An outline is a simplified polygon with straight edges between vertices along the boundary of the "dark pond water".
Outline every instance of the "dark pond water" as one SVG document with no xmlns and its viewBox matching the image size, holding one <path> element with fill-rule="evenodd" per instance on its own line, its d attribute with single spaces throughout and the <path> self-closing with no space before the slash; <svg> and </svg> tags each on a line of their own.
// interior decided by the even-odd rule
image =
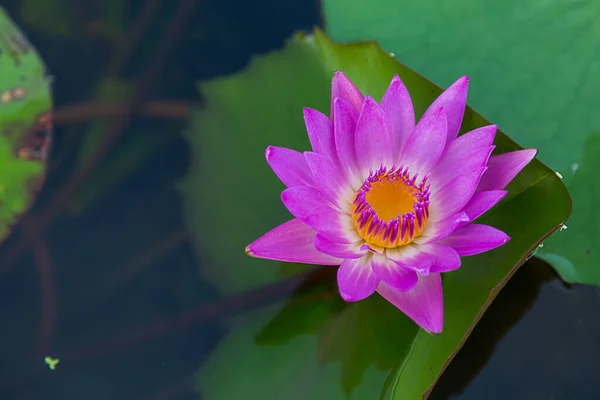
<svg viewBox="0 0 600 400">
<path fill-rule="evenodd" d="M 24 240 L 20 226 L 0 250 L 0 399 L 90 400 L 97 399 L 200 399 L 195 389 L 198 372 L 227 333 L 236 330 L 240 320 L 252 319 L 256 308 L 281 300 L 296 286 L 287 283 L 258 294 L 223 297 L 197 273 L 201 266 L 185 232 L 185 217 L 175 183 L 185 176 L 190 156 L 180 133 L 185 127 L 185 118 L 135 117 L 122 133 L 110 154 L 67 201 L 39 241 Z M 159 58 L 160 68 L 143 97 L 149 100 L 201 101 L 192 82 L 235 72 L 245 65 L 251 55 L 279 47 L 291 33 L 320 23 L 318 2 L 267 0 L 189 1 L 170 2 L 155 0 L 124 2 L 105 0 L 75 3 L 64 0 L 10 1 L 4 5 L 41 53 L 55 79 L 54 93 L 57 111 L 69 105 L 89 103 L 96 86 L 105 74 L 134 81 L 152 68 L 152 60 L 181 4 L 198 3 L 183 14 L 190 17 L 175 34 L 173 50 Z M 534 259 L 525 264 L 500 294 L 453 363 L 443 375 L 430 398 L 439 399 L 600 399 L 597 372 L 600 368 L 599 290 L 591 287 L 565 287 L 545 263 Z M 77 155 L 89 126 L 81 110 L 63 115 L 56 127 L 55 143 L 50 160 L 48 180 L 29 218 L 33 223 L 78 167 Z M 141 135 L 162 142 L 142 164 L 128 159 L 115 170 L 101 169 L 111 157 L 138 145 L 141 153 L 148 145 Z M 127 169 L 134 172 L 106 190 L 102 184 Z M 122 11 L 125 24 L 112 24 L 114 15 L 101 10 Z M 43 362 L 46 356 L 61 359 L 53 371 Z M 131 50 L 115 51 L 114 40 L 126 49 L 132 36 Z M 25 250 L 15 259 L 14 250 L 23 241 Z M 274 366 L 256 365 L 267 374 L 275 371 Z M 129 32 L 120 39 L 123 30 L 141 32 L 139 41 Z M 242 377 L 232 375 L 227 385 L 235 385 Z M 332 381 L 327 384 L 338 387 L 342 382 Z M 64 34 L 56 25 L 68 28 Z"/>
</svg>

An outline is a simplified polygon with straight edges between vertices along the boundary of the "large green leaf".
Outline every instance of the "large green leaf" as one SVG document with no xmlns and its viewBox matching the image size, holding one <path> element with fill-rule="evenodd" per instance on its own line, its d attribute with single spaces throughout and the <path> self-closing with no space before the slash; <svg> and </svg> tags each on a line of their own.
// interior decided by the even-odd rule
<svg viewBox="0 0 600 400">
<path fill-rule="evenodd" d="M 569 191 L 574 200 L 575 209 L 568 223 L 568 230 L 564 230 L 559 234 L 553 236 L 544 242 L 544 247 L 536 254 L 548 262 L 559 271 L 562 278 L 570 282 L 580 282 L 600 284 L 600 235 L 593 227 L 600 226 L 600 214 L 594 210 L 600 201 L 600 181 L 597 176 L 600 169 L 600 134 L 590 134 L 587 139 L 581 165 L 569 183 Z"/>
<path fill-rule="evenodd" d="M 29 206 L 43 182 L 45 169 L 45 162 L 50 141 L 51 119 L 51 98 L 49 85 L 44 65 L 39 55 L 1 7 L 0 9 L 0 84 L 0 239 L 5 237 L 16 220 Z"/>
<path fill-rule="evenodd" d="M 268 309 L 236 326 L 235 332 L 226 337 L 202 370 L 198 388 L 206 399 L 255 398 L 312 398 L 316 399 L 375 398 L 381 394 L 385 375 L 391 370 L 384 395 L 404 399 L 420 398 L 447 364 L 485 308 L 514 271 L 537 248 L 538 242 L 565 221 L 570 211 L 570 199 L 560 179 L 539 161 L 533 161 L 509 186 L 509 194 L 505 200 L 482 218 L 482 222 L 501 228 L 513 238 L 508 244 L 489 253 L 465 258 L 461 270 L 444 275 L 446 323 L 442 335 L 432 336 L 420 330 L 404 315 L 376 297 L 357 304 L 347 305 L 336 303 L 335 285 L 329 288 L 333 298 L 318 296 L 307 290 L 297 292 L 274 319 L 277 310 Z M 303 106 L 328 111 L 330 83 L 334 70 L 343 69 L 363 92 L 380 99 L 394 73 L 399 74 L 413 96 L 416 111 L 419 116 L 442 90 L 396 61 L 374 43 L 338 45 L 317 30 L 313 36 L 297 36 L 281 50 L 254 59 L 247 69 L 236 75 L 201 84 L 200 88 L 206 98 L 206 107 L 195 114 L 188 135 L 194 161 L 182 187 L 188 222 L 205 276 L 224 292 L 238 291 L 276 280 L 278 263 L 246 257 L 242 248 L 261 234 L 289 218 L 278 196 L 282 187 L 264 160 L 264 150 L 268 143 L 303 150 L 309 148 L 302 117 Z M 481 116 L 467 109 L 462 131 L 488 124 Z M 496 139 L 497 153 L 520 148 L 499 132 Z M 252 337 L 259 332 L 257 343 Z"/>
<path fill-rule="evenodd" d="M 380 297 L 374 296 L 362 302 L 350 304 L 342 301 L 335 286 L 334 278 L 316 287 L 301 287 L 273 319 L 273 316 L 281 306 L 265 308 L 252 316 L 247 323 L 239 326 L 221 342 L 217 350 L 202 368 L 198 376 L 197 389 L 205 399 L 283 399 L 290 400 L 317 399 L 373 399 L 378 397 L 389 370 L 408 352 L 407 341 L 398 338 L 414 336 L 418 328 L 398 310 Z M 333 273 L 327 274 L 333 278 L 336 269 L 327 268 Z"/>
<path fill-rule="evenodd" d="M 367 2 L 360 0 L 324 0 L 324 13 L 328 33 L 336 40 L 347 42 L 375 40 L 409 66 L 436 82 L 445 85 L 465 74 L 471 76 L 469 103 L 525 146 L 539 148 L 539 158 L 563 175 L 565 182 L 573 194 L 574 212 L 567 230 L 550 238 L 538 254 L 553 264 L 564 280 L 572 282 L 600 284 L 600 239 L 594 221 L 599 221 L 592 205 L 600 202 L 600 180 L 593 176 L 584 152 L 590 136 L 600 131 L 600 118 L 596 110 L 597 94 L 600 90 L 598 51 L 600 44 L 600 3 L 594 0 L 499 0 L 482 2 L 478 0 L 442 1 L 432 0 L 412 1 L 378 0 Z M 577 176 L 584 173 L 585 167 L 590 179 Z"/>
</svg>

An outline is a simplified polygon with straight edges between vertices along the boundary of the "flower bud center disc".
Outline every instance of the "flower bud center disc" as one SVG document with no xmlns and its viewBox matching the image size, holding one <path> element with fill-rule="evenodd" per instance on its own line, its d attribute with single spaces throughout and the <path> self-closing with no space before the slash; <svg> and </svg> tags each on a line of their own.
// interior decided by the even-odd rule
<svg viewBox="0 0 600 400">
<path fill-rule="evenodd" d="M 411 177 L 407 167 L 398 167 L 394 166 L 389 170 L 383 166 L 374 173 L 370 174 L 356 194 L 353 205 L 353 219 L 357 230 L 360 235 L 367 243 L 386 248 L 393 248 L 410 243 L 423 232 L 427 224 L 429 215 L 429 185 L 426 185 L 426 178 L 416 185 L 417 175 Z"/>
</svg>

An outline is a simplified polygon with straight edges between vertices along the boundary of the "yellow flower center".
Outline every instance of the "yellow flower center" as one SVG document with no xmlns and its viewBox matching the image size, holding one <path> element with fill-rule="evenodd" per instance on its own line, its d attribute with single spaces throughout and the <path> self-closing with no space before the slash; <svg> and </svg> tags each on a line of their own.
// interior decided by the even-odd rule
<svg viewBox="0 0 600 400">
<path fill-rule="evenodd" d="M 410 243 L 423 232 L 427 224 L 429 215 L 429 185 L 426 186 L 427 176 L 417 185 L 417 175 L 411 177 L 407 167 L 398 167 L 394 166 L 389 170 L 383 166 L 374 173 L 370 174 L 356 194 L 353 206 L 353 219 L 357 230 L 361 237 L 369 244 L 387 248 L 393 248 Z"/>
</svg>

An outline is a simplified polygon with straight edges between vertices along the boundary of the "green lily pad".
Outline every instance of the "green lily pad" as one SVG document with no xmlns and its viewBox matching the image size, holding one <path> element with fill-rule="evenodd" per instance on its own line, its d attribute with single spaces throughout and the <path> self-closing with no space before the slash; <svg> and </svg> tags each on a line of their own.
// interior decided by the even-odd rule
<svg viewBox="0 0 600 400">
<path fill-rule="evenodd" d="M 333 279 L 318 286 L 305 290 L 301 289 L 285 304 L 277 315 L 273 317 L 280 305 L 265 308 L 254 314 L 251 319 L 226 337 L 199 372 L 196 386 L 203 399 L 280 399 L 299 400 L 374 399 L 378 397 L 386 379 L 387 373 L 408 350 L 405 342 L 397 338 L 404 336 L 413 337 L 418 328 L 397 309 L 380 297 L 374 296 L 362 302 L 350 304 L 343 301 L 339 296 Z M 378 346 L 382 341 L 389 346 Z"/>
<path fill-rule="evenodd" d="M 554 235 L 544 242 L 544 247 L 536 255 L 548 262 L 560 272 L 561 278 L 570 282 L 580 282 L 600 284 L 600 271 L 598 267 L 600 260 L 600 234 L 591 227 L 600 226 L 600 216 L 595 210 L 600 200 L 600 183 L 597 175 L 600 170 L 600 134 L 588 135 L 581 164 L 569 183 L 569 191 L 576 207 L 571 217 L 561 233 Z"/>
<path fill-rule="evenodd" d="M 600 40 L 600 25 L 596 22 L 600 11 L 600 4 L 593 0 L 568 1 L 515 0 L 488 2 L 469 0 L 441 3 L 436 0 L 401 2 L 393 0 L 323 0 L 327 32 L 336 40 L 343 42 L 376 40 L 402 62 L 440 84 L 447 85 L 462 75 L 470 75 L 469 104 L 502 128 L 523 145 L 540 149 L 537 157 L 561 174 L 572 195 L 574 207 L 573 217 L 566 230 L 549 238 L 537 254 L 552 264 L 564 280 L 574 283 L 600 284 L 600 250 L 600 236 L 593 221 L 599 221 L 591 205 L 600 203 L 600 179 L 593 175 L 585 151 L 591 136 L 600 131 L 600 118 L 596 110 L 597 94 L 600 90 L 600 80 L 596 78 L 600 69 L 596 55 Z M 584 183 L 584 167 L 590 176 Z"/>
<path fill-rule="evenodd" d="M 318 296 L 303 305 L 314 293 L 309 290 L 299 290 L 281 310 L 270 308 L 240 324 L 222 342 L 202 369 L 197 388 L 206 399 L 264 398 L 358 399 L 383 397 L 403 399 L 419 399 L 433 384 L 496 294 L 514 272 L 536 249 L 540 241 L 566 220 L 570 212 L 570 198 L 561 180 L 541 162 L 534 159 L 508 187 L 509 194 L 505 200 L 481 218 L 482 222 L 501 228 L 513 238 L 508 244 L 491 252 L 463 259 L 463 268 L 444 275 L 446 327 L 441 335 L 432 336 L 418 329 L 408 318 L 376 296 L 356 304 L 340 304 L 333 284 L 329 288 L 333 298 Z M 375 43 L 339 45 L 317 30 L 313 35 L 298 35 L 282 49 L 254 59 L 247 69 L 235 75 L 200 84 L 207 106 L 194 114 L 187 136 L 194 160 L 181 188 L 188 223 L 201 264 L 201 273 L 223 292 L 235 292 L 278 280 L 279 263 L 246 257 L 243 248 L 258 236 L 291 217 L 280 202 L 279 193 L 283 188 L 264 160 L 264 149 L 270 144 L 304 150 L 309 148 L 302 117 L 302 106 L 328 111 L 331 76 L 335 70 L 342 69 L 360 89 L 378 99 L 382 96 L 394 74 L 399 74 L 411 93 L 417 115 L 421 114 L 442 90 L 391 57 Z M 463 132 L 489 123 L 471 109 L 467 109 L 462 128 Z M 521 148 L 499 131 L 496 139 L 497 153 Z"/>
<path fill-rule="evenodd" d="M 44 65 L 38 53 L 12 21 L 4 9 L 0 8 L 0 82 L 0 238 L 6 237 L 18 218 L 31 204 L 45 177 L 45 161 L 49 150 L 51 127 L 51 109 L 52 105 L 49 84 Z"/>
</svg>

